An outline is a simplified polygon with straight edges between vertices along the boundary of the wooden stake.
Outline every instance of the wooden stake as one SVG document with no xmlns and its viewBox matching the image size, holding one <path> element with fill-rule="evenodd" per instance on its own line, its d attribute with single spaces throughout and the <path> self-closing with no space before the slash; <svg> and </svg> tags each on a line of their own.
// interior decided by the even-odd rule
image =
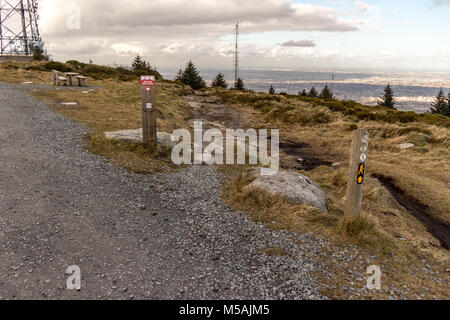
<svg viewBox="0 0 450 320">
<path fill-rule="evenodd" d="M 151 86 L 142 86 L 142 108 L 143 130 L 143 142 L 146 147 L 157 147 L 157 116 L 156 93 L 156 84 Z"/>
<path fill-rule="evenodd" d="M 361 129 L 355 131 L 353 134 L 350 152 L 350 162 L 346 197 L 345 216 L 349 219 L 356 219 L 360 217 L 362 199 L 363 195 L 363 187 L 366 169 L 368 147 L 369 143 L 369 133 L 365 130 Z"/>
</svg>

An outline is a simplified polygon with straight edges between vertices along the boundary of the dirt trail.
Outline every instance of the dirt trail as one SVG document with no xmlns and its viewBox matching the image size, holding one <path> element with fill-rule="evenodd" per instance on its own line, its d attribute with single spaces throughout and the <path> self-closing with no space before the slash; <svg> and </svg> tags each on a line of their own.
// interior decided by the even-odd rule
<svg viewBox="0 0 450 320">
<path fill-rule="evenodd" d="M 217 128 L 222 129 L 226 128 L 233 129 L 241 129 L 258 128 L 261 124 L 255 124 L 255 120 L 248 114 L 239 111 L 231 107 L 220 102 L 218 97 L 202 95 L 193 95 L 185 97 L 192 110 L 193 116 L 190 122 L 192 128 L 194 120 L 203 120 L 203 125 L 204 129 Z M 330 166 L 333 162 L 314 157 L 312 151 L 312 146 L 308 143 L 284 139 L 280 137 L 280 148 L 281 168 L 288 170 L 304 170 L 308 171 L 322 165 Z"/>
<path fill-rule="evenodd" d="M 422 204 L 417 200 L 407 195 L 401 190 L 394 185 L 391 178 L 380 175 L 374 175 L 382 184 L 384 186 L 389 190 L 392 195 L 400 205 L 404 207 L 407 211 L 420 220 L 427 228 L 428 232 L 438 239 L 443 247 L 450 250 L 450 225 L 444 222 L 438 220 L 434 218 L 428 212 L 429 208 L 425 205 Z"/>
<path fill-rule="evenodd" d="M 206 128 L 216 127 L 220 128 L 245 129 L 250 128 L 255 125 L 250 116 L 220 102 L 219 98 L 215 97 L 199 95 L 185 97 L 193 111 L 193 119 L 202 119 L 206 121 Z M 418 201 L 409 197 L 402 191 L 394 186 L 389 178 L 381 176 L 377 177 L 380 181 L 398 202 L 401 205 L 411 214 L 416 217 L 427 227 L 429 232 L 439 240 L 444 248 L 450 249 L 450 227 L 449 225 L 435 219 L 427 213 L 428 208 L 419 203 Z M 332 162 L 325 159 L 316 158 L 312 154 L 312 147 L 307 143 L 295 141 L 280 138 L 280 160 L 282 168 L 288 170 L 304 170 L 308 171 L 322 165 L 331 166 Z"/>
</svg>

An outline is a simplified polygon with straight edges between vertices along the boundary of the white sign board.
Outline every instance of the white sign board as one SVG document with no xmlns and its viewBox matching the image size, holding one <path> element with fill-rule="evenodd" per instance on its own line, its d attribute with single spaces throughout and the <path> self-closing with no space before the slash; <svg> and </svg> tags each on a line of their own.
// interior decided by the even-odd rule
<svg viewBox="0 0 450 320">
<path fill-rule="evenodd" d="M 146 75 L 142 75 L 144 76 L 141 76 L 141 85 L 146 86 L 151 86 L 155 85 L 156 81 L 155 76 Z"/>
</svg>

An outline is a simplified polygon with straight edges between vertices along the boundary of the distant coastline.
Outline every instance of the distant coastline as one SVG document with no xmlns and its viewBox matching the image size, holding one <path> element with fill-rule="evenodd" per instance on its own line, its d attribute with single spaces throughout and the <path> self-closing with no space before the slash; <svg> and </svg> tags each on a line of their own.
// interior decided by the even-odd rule
<svg viewBox="0 0 450 320">
<path fill-rule="evenodd" d="M 299 71 L 288 69 L 243 69 L 240 73 L 245 82 L 246 88 L 259 92 L 268 92 L 271 85 L 275 88 L 276 92 L 285 92 L 291 94 L 295 94 L 304 89 L 308 90 L 313 86 L 319 90 L 327 84 L 332 87 L 339 99 L 352 100 L 369 105 L 375 105 L 377 100 L 387 83 L 391 84 L 394 90 L 400 110 L 408 110 L 422 113 L 428 111 L 430 103 L 434 98 L 441 87 L 450 89 L 450 72 L 399 72 L 379 71 L 375 72 L 365 71 L 336 71 L 332 72 L 322 71 Z M 201 74 L 209 85 L 216 74 L 220 72 L 224 74 L 227 81 L 233 83 L 234 75 L 232 70 L 200 69 Z M 173 79 L 177 70 L 169 69 L 160 69 L 164 78 Z"/>
</svg>

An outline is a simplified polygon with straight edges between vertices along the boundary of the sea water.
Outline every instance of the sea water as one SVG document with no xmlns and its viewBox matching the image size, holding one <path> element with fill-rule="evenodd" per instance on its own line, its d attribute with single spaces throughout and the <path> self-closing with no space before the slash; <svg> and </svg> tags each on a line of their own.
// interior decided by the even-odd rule
<svg viewBox="0 0 450 320">
<path fill-rule="evenodd" d="M 447 95 L 450 91 L 450 72 L 397 72 L 335 71 L 307 71 L 285 70 L 272 70 L 260 69 L 258 70 L 240 70 L 240 77 L 244 80 L 246 88 L 260 92 L 268 92 L 270 85 L 274 87 L 277 93 L 284 92 L 291 94 L 297 94 L 304 89 L 308 91 L 314 86 L 319 92 L 326 84 L 331 87 L 338 99 L 352 100 L 369 105 L 376 105 L 378 98 L 387 84 L 391 84 L 397 101 L 399 110 L 410 110 L 422 113 L 428 111 L 431 103 L 442 87 Z M 200 73 L 209 86 L 214 77 L 220 72 L 224 74 L 226 79 L 230 85 L 234 82 L 234 70 L 204 70 L 200 69 Z M 163 77 L 170 79 L 174 79 L 177 70 L 162 70 Z"/>
</svg>

